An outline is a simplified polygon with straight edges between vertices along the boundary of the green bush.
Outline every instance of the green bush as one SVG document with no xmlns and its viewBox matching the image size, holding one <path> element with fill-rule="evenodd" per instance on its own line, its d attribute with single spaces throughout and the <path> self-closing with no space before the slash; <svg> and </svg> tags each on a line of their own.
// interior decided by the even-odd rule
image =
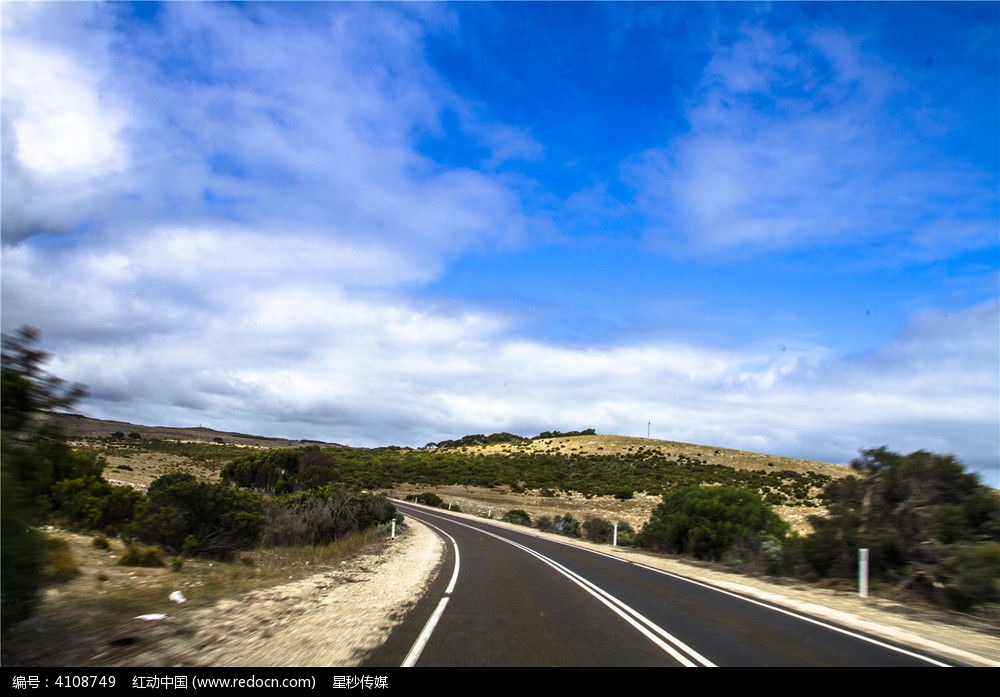
<svg viewBox="0 0 1000 697">
<path fill-rule="evenodd" d="M 185 473 L 172 473 L 154 480 L 148 488 L 146 500 L 138 506 L 133 523 L 127 529 L 128 534 L 145 542 L 160 545 L 174 553 L 195 554 L 226 558 L 236 550 L 253 547 L 258 541 L 265 523 L 264 500 L 252 491 L 231 488 L 225 485 L 200 482 L 192 475 Z"/>
<path fill-rule="evenodd" d="M 506 512 L 501 518 L 502 521 L 530 527 L 532 523 L 530 515 L 525 511 L 521 509 L 514 509 Z"/>
<path fill-rule="evenodd" d="M 612 542 L 614 534 L 614 525 L 611 521 L 598 517 L 588 517 L 582 524 L 585 537 L 589 540 L 600 543 L 608 543 Z"/>
<path fill-rule="evenodd" d="M 36 527 L 49 511 L 49 492 L 53 483 L 65 472 L 78 476 L 88 464 L 99 465 L 98 461 L 80 463 L 66 444 L 55 439 L 38 416 L 44 412 L 68 410 L 87 391 L 80 385 L 67 383 L 43 369 L 50 355 L 38 348 L 38 331 L 26 325 L 13 335 L 3 334 L 0 362 L 0 518 L 0 626 L 5 634 L 15 623 L 30 617 L 37 605 L 39 588 L 42 580 L 43 540 Z"/>
<path fill-rule="evenodd" d="M 636 532 L 630 524 L 626 522 L 620 522 L 618 526 L 617 544 L 620 546 L 630 546 L 635 544 L 636 536 Z"/>
<path fill-rule="evenodd" d="M 567 513 L 553 518 L 548 516 L 540 516 L 536 522 L 536 527 L 541 530 L 553 532 L 572 537 L 581 537 L 581 529 L 580 522 L 574 518 L 571 514 Z"/>
<path fill-rule="evenodd" d="M 96 476 L 88 476 L 60 481 L 52 487 L 52 504 L 53 512 L 73 527 L 91 530 L 97 530 L 110 534 L 118 534 L 133 518 L 136 507 L 143 499 L 143 495 L 127 486 L 115 486 Z"/>
<path fill-rule="evenodd" d="M 944 566 L 950 582 L 945 585 L 945 595 L 949 605 L 958 610 L 967 610 L 976 605 L 1000 602 L 1000 543 L 965 544 L 955 548 Z"/>
<path fill-rule="evenodd" d="M 433 507 L 442 508 L 446 508 L 447 505 L 440 496 L 432 492 L 426 492 L 419 494 L 406 496 L 405 500 Z"/>
<path fill-rule="evenodd" d="M 697 558 L 718 560 L 737 543 L 758 547 L 762 538 L 767 535 L 783 540 L 789 528 L 756 493 L 748 490 L 730 486 L 708 487 L 682 487 L 666 494 L 638 535 L 637 544 L 655 549 L 676 553 L 690 554 Z"/>
<path fill-rule="evenodd" d="M 615 540 L 615 525 L 612 521 L 599 517 L 588 517 L 582 524 L 583 532 L 586 539 L 599 543 L 612 544 Z M 635 530 L 626 522 L 619 522 L 617 532 L 617 545 L 622 546 L 629 546 L 633 544 L 635 539 Z"/>
</svg>

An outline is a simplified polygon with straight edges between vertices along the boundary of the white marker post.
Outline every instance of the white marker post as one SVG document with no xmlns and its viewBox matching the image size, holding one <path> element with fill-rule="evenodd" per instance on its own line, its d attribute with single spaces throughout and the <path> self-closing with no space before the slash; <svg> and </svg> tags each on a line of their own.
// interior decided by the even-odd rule
<svg viewBox="0 0 1000 697">
<path fill-rule="evenodd" d="M 391 537 L 393 540 L 395 536 L 395 532 L 396 522 L 394 517 L 391 522 Z"/>
<path fill-rule="evenodd" d="M 618 523 L 614 523 L 613 534 L 613 546 L 617 546 L 617 545 Z"/>
<path fill-rule="evenodd" d="M 868 578 L 869 556 L 869 548 L 859 548 L 859 595 L 863 598 L 868 598 Z"/>
</svg>

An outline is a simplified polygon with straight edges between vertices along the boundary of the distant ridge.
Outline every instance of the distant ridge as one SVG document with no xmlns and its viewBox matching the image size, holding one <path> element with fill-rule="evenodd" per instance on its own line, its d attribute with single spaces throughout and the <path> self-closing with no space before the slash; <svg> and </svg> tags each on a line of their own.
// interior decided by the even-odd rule
<svg viewBox="0 0 1000 697">
<path fill-rule="evenodd" d="M 338 443 L 304 439 L 287 439 L 232 432 L 221 431 L 201 426 L 195 427 L 181 427 L 147 426 L 118 421 L 98 419 L 84 415 L 63 413 L 50 413 L 46 415 L 47 422 L 68 438 L 108 438 L 119 432 L 126 438 L 138 436 L 143 439 L 154 439 L 204 442 L 208 443 L 217 442 L 234 445 L 254 445 L 262 447 L 300 447 L 308 445 L 315 445 L 344 448 L 349 447 Z"/>
</svg>

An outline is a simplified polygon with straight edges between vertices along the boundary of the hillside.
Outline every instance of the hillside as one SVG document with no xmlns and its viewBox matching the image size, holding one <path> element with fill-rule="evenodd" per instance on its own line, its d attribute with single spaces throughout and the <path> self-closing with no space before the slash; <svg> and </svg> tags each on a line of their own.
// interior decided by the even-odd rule
<svg viewBox="0 0 1000 697">
<path fill-rule="evenodd" d="M 506 443 L 472 446 L 465 446 L 465 450 L 471 454 L 545 453 L 567 455 L 601 455 L 626 456 L 653 451 L 672 458 L 684 458 L 744 470 L 787 470 L 799 473 L 812 472 L 835 478 L 850 475 L 850 469 L 843 465 L 784 457 L 718 447 L 645 438 L 597 434 L 597 435 L 574 436 L 527 440 L 520 443 Z"/>
<path fill-rule="evenodd" d="M 822 511 L 817 497 L 824 481 L 851 474 L 845 466 L 688 443 L 608 435 L 564 435 L 496 444 L 412 449 L 392 447 L 365 449 L 315 441 L 281 439 L 200 428 L 153 427 L 65 414 L 51 414 L 51 424 L 76 446 L 96 451 L 108 461 L 105 476 L 110 482 L 144 488 L 157 477 L 173 471 L 188 471 L 207 481 L 217 480 L 224 464 L 248 452 L 279 448 L 317 446 L 333 454 L 341 474 L 369 489 L 379 489 L 399 499 L 415 493 L 434 492 L 463 510 L 497 518 L 513 508 L 527 511 L 532 517 L 570 513 L 582 520 L 594 516 L 628 523 L 637 529 L 645 523 L 665 487 L 682 482 L 729 483 L 755 489 L 765 496 L 781 516 L 800 532 L 809 531 L 808 517 Z"/>
</svg>

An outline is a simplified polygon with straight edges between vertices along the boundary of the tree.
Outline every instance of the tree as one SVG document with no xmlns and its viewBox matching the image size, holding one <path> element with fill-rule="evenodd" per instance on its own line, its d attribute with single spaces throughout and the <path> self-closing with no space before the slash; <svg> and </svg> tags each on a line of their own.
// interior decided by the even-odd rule
<svg viewBox="0 0 1000 697">
<path fill-rule="evenodd" d="M 828 515 L 809 518 L 815 532 L 801 540 L 800 551 L 806 570 L 820 576 L 852 577 L 857 571 L 857 548 L 868 548 L 871 577 L 897 582 L 902 587 L 925 588 L 931 596 L 955 605 L 968 604 L 971 596 L 961 588 L 988 588 L 977 577 L 991 567 L 995 553 L 981 550 L 1000 541 L 1000 494 L 981 484 L 977 474 L 965 472 L 962 464 L 952 456 L 919 450 L 904 456 L 882 447 L 862 451 L 850 465 L 858 476 L 832 481 L 823 491 Z"/>
<path fill-rule="evenodd" d="M 81 384 L 67 382 L 46 372 L 42 367 L 51 356 L 37 347 L 39 333 L 35 328 L 24 326 L 14 335 L 4 334 L 2 338 L 2 396 L 0 400 L 0 429 L 9 436 L 13 436 L 33 427 L 32 416 L 44 412 L 69 408 L 86 395 L 86 388 Z"/>
<path fill-rule="evenodd" d="M 36 605 L 41 575 L 42 539 L 35 526 L 49 510 L 49 494 L 56 477 L 75 472 L 78 464 L 68 446 L 50 439 L 42 417 L 43 412 L 69 408 L 86 393 L 84 386 L 69 383 L 46 372 L 43 367 L 50 355 L 37 348 L 38 331 L 24 326 L 15 335 L 2 335 L 2 356 L 0 360 L 0 465 L 2 469 L 0 521 L 0 610 L 4 629 L 30 616 Z"/>
</svg>

